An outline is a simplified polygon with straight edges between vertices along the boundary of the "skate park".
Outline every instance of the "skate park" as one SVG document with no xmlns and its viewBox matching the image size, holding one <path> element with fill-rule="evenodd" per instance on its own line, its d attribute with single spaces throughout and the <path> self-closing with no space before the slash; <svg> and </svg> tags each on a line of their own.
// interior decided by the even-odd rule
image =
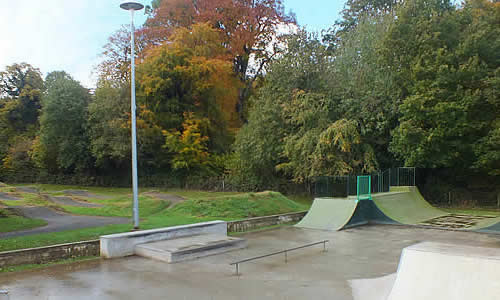
<svg viewBox="0 0 500 300">
<path fill-rule="evenodd" d="M 371 193 L 371 182 L 367 182 L 368 190 L 363 187 L 366 176 L 356 180 L 356 195 L 332 198 L 318 197 L 305 217 L 297 225 L 229 236 L 223 242 L 221 236 L 227 236 L 223 221 L 128 233 L 101 237 L 101 253 L 104 259 L 63 266 L 53 266 L 43 270 L 0 277 L 0 283 L 16 299 L 31 299 L 35 297 L 54 299 L 72 297 L 76 299 L 136 299 L 140 297 L 162 299 L 167 295 L 172 299 L 350 299 L 358 300 L 413 299 L 470 299 L 479 294 L 482 299 L 495 299 L 500 292 L 498 265 L 500 257 L 500 236 L 493 230 L 498 220 L 490 216 L 477 217 L 448 214 L 433 207 L 424 200 L 415 185 L 386 187 L 390 192 Z M 187 250 L 177 263 L 162 258 L 161 251 L 172 251 L 172 258 L 177 250 Z M 215 239 L 219 244 L 238 239 L 239 244 L 232 248 L 221 247 L 221 251 L 214 251 L 210 245 Z M 321 244 L 278 255 L 268 255 L 286 249 L 292 249 L 327 240 L 327 245 Z M 234 262 L 257 259 L 241 263 L 236 274 Z M 137 245 L 148 245 L 137 252 Z M 399 203 L 391 206 L 391 200 Z M 322 203 L 329 200 L 333 203 Z"/>
</svg>

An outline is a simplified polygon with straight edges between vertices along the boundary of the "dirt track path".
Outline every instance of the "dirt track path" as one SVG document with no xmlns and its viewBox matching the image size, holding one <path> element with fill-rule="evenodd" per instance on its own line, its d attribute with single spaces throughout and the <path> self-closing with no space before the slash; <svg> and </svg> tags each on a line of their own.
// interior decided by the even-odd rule
<svg viewBox="0 0 500 300">
<path fill-rule="evenodd" d="M 61 196 L 48 196 L 49 200 L 57 204 L 70 206 L 81 207 L 88 207 L 93 208 L 98 207 L 102 207 L 102 205 L 98 204 L 80 201 L 77 201 L 69 197 Z"/>
<path fill-rule="evenodd" d="M 113 224 L 125 224 L 130 222 L 129 218 L 115 217 L 78 216 L 68 214 L 53 210 L 46 207 L 14 207 L 26 217 L 31 218 L 42 219 L 46 221 L 48 225 L 41 227 L 25 230 L 4 233 L 0 233 L 0 239 L 5 238 L 23 236 L 44 233 L 55 232 L 85 228 L 103 226 Z"/>
<path fill-rule="evenodd" d="M 17 200 L 21 200 L 21 198 L 15 197 L 8 194 L 9 193 L 0 192 L 0 200 L 6 200 L 10 201 Z"/>
<path fill-rule="evenodd" d="M 185 201 L 186 199 L 182 197 L 177 195 L 164 193 L 156 192 L 148 192 L 143 194 L 145 194 L 145 195 L 160 199 L 162 200 L 169 201 L 170 203 L 169 207 L 172 207 L 181 202 Z"/>
</svg>

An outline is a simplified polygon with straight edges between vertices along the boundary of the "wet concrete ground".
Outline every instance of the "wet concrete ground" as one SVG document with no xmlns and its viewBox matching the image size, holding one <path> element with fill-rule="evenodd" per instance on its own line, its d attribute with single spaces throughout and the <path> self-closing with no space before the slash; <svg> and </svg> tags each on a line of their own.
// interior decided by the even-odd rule
<svg viewBox="0 0 500 300">
<path fill-rule="evenodd" d="M 401 251 L 404 247 L 423 241 L 435 241 L 444 243 L 493 247 L 500 247 L 500 235 L 490 235 L 467 232 L 459 232 L 386 225 L 360 227 L 336 232 L 329 232 L 285 227 L 274 230 L 246 234 L 242 236 L 248 240 L 249 248 L 177 264 L 168 264 L 137 257 L 109 260 L 101 260 L 62 266 L 51 267 L 43 270 L 0 275 L 0 288 L 9 290 L 11 299 L 209 299 L 319 299 L 352 300 L 354 295 L 349 280 L 381 277 L 396 272 Z M 234 267 L 228 264 L 234 261 L 317 241 L 330 239 L 329 252 L 322 252 L 322 245 L 296 251 L 288 254 L 288 263 L 284 263 L 284 257 L 280 255 L 242 264 L 240 270 L 241 276 L 234 276 Z"/>
</svg>

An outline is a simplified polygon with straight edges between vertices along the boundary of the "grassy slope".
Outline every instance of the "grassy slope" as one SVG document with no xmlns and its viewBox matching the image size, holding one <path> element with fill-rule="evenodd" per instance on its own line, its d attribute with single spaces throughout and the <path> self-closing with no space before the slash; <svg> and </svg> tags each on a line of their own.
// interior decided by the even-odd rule
<svg viewBox="0 0 500 300">
<path fill-rule="evenodd" d="M 17 216 L 6 210 L 0 208 L 0 232 L 8 232 L 12 231 L 29 229 L 37 227 L 46 225 L 47 223 L 45 221 L 37 219 L 31 219 L 19 216 Z"/>
<path fill-rule="evenodd" d="M 200 217 L 211 217 L 228 218 L 232 219 L 237 218 L 246 218 L 291 212 L 294 211 L 306 210 L 307 206 L 299 204 L 276 192 L 264 192 L 260 193 L 252 193 L 224 196 L 188 200 L 175 206 L 171 211 L 184 215 L 188 215 Z"/>
<path fill-rule="evenodd" d="M 168 192 L 178 194 L 188 199 L 172 208 L 167 208 L 168 202 L 141 195 L 140 200 L 141 229 L 147 229 L 209 221 L 218 219 L 229 220 L 306 210 L 308 206 L 291 200 L 278 193 L 273 192 L 255 193 L 219 193 L 199 191 L 185 191 L 173 190 Z M 85 240 L 96 239 L 101 235 L 128 231 L 132 229 L 132 224 L 121 224 L 67 231 L 4 239 L 0 240 L 0 251 L 4 251 L 18 249 L 43 246 Z M 78 214 L 108 216 L 131 216 L 131 198 L 129 189 L 115 189 L 40 185 L 41 190 L 52 195 L 60 194 L 59 191 L 66 189 L 84 189 L 96 194 L 108 196 L 104 199 L 85 199 L 92 202 L 101 204 L 105 207 L 95 208 L 87 208 L 63 206 L 58 207 L 73 213 Z M 26 201 L 40 205 L 48 205 L 44 199 L 34 200 L 38 195 L 20 193 Z M 141 189 L 142 193 L 152 189 Z M 52 202 L 48 204 L 55 206 Z"/>
</svg>

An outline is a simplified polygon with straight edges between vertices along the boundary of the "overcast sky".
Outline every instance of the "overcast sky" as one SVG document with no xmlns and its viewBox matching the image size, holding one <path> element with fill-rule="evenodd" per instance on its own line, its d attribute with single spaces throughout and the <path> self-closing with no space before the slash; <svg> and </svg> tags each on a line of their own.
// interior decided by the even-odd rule
<svg viewBox="0 0 500 300">
<path fill-rule="evenodd" d="M 119 8 L 120 0 L 1 0 L 0 17 L 0 26 L 2 33 L 0 44 L 0 70 L 4 70 L 5 66 L 15 63 L 26 62 L 40 69 L 45 76 L 49 72 L 57 70 L 65 70 L 87 87 L 93 87 L 95 80 L 92 71 L 99 61 L 103 46 L 109 36 L 123 25 L 129 24 L 129 13 Z M 284 0 L 286 11 L 292 10 L 297 16 L 299 25 L 304 26 L 308 29 L 317 31 L 328 28 L 338 17 L 339 13 L 343 6 L 344 0 Z M 137 13 L 136 18 L 136 24 L 142 24 L 145 19 L 143 13 Z M 149 4 L 150 0 L 145 0 L 143 4 Z"/>
</svg>

